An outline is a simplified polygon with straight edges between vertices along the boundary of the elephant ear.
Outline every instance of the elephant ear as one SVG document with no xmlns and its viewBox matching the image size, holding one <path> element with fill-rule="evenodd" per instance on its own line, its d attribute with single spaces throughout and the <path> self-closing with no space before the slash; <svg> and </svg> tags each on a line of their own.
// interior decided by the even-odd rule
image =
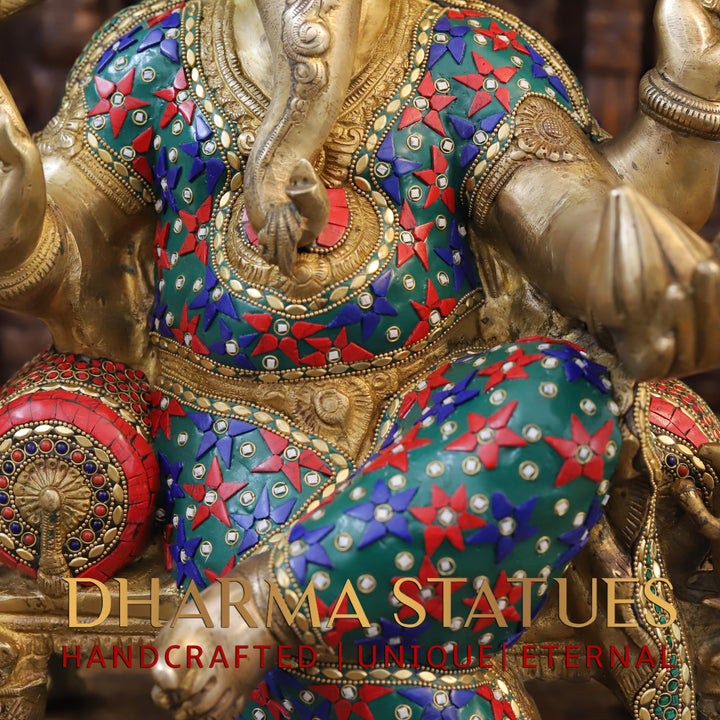
<svg viewBox="0 0 720 720">
<path fill-rule="evenodd" d="M 248 160 L 245 176 L 245 198 L 248 217 L 259 238 L 261 252 L 267 261 L 278 265 L 284 275 L 291 275 L 298 247 L 312 244 L 327 223 L 329 214 L 327 193 L 312 164 L 318 156 L 342 105 L 349 86 L 357 43 L 362 0 L 344 0 L 330 4 L 324 0 L 255 0 L 275 59 L 275 72 L 271 102 Z"/>
</svg>

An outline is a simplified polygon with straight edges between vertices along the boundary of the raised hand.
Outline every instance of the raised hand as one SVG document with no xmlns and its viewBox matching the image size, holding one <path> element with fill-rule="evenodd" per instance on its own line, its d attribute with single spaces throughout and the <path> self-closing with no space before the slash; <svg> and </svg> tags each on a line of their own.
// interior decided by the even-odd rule
<svg viewBox="0 0 720 720">
<path fill-rule="evenodd" d="M 656 6 L 655 21 L 659 52 L 657 68 L 663 76 L 683 89 L 704 99 L 714 101 L 720 100 L 720 0 L 660 0 Z"/>
</svg>

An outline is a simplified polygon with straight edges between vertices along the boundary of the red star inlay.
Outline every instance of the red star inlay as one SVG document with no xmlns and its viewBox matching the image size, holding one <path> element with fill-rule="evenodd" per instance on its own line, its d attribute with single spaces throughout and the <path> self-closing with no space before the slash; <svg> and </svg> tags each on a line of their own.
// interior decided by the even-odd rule
<svg viewBox="0 0 720 720">
<path fill-rule="evenodd" d="M 158 220 L 154 243 L 157 260 L 159 279 L 162 280 L 164 269 L 170 269 L 172 266 L 167 250 L 167 245 L 170 232 L 170 222 L 163 224 Z"/>
<path fill-rule="evenodd" d="M 426 408 L 433 390 L 448 385 L 451 381 L 444 377 L 444 373 L 451 367 L 451 363 L 446 363 L 428 376 L 425 381 L 420 383 L 421 387 L 416 390 L 409 392 L 403 399 L 399 413 L 401 419 L 406 417 L 414 404 L 418 402 L 423 410 Z"/>
<path fill-rule="evenodd" d="M 543 359 L 545 356 L 541 354 L 534 354 L 526 355 L 521 347 L 513 353 L 504 361 L 500 361 L 491 365 L 478 370 L 478 375 L 485 376 L 490 376 L 485 387 L 486 392 L 506 380 L 525 379 L 530 376 L 523 368 L 528 365 Z"/>
<path fill-rule="evenodd" d="M 280 718 L 289 718 L 292 713 L 279 701 L 273 698 L 267 682 L 263 681 L 251 694 L 251 700 L 266 708 L 270 713 L 274 720 L 280 720 Z"/>
<path fill-rule="evenodd" d="M 432 156 L 432 170 L 415 171 L 413 174 L 426 184 L 430 186 L 428 192 L 424 206 L 425 210 L 441 198 L 448 209 L 453 213 L 455 212 L 455 193 L 453 188 L 449 186 L 447 177 L 445 174 L 449 164 L 442 152 L 437 146 L 432 146 L 431 150 Z"/>
<path fill-rule="evenodd" d="M 492 594 L 498 602 L 503 618 L 509 622 L 517 622 L 522 618 L 514 606 L 522 596 L 522 583 L 509 583 L 505 570 L 500 573 Z M 489 615 L 491 617 L 479 618 L 473 627 L 471 632 L 477 632 L 481 630 L 495 622 L 494 618 L 491 613 L 487 599 L 483 596 L 475 609 L 475 614 Z M 465 598 L 462 602 L 470 607 L 474 604 L 476 598 Z"/>
<path fill-rule="evenodd" d="M 297 491 L 301 492 L 302 488 L 300 467 L 319 472 L 328 476 L 332 474 L 330 470 L 315 452 L 308 448 L 302 451 L 294 447 L 288 448 L 290 444 L 288 439 L 262 428 L 260 432 L 272 454 L 259 465 L 252 470 L 253 473 L 271 473 L 282 471 Z"/>
<path fill-rule="evenodd" d="M 182 344 L 190 348 L 195 352 L 200 354 L 209 355 L 209 350 L 197 336 L 197 329 L 201 315 L 197 314 L 191 321 L 188 317 L 188 305 L 184 304 L 179 327 L 171 329 L 177 340 Z"/>
<path fill-rule="evenodd" d="M 432 282 L 432 280 L 428 279 L 425 304 L 421 304 L 415 301 L 410 301 L 421 321 L 416 326 L 404 346 L 408 346 L 425 338 L 430 332 L 431 328 L 439 324 L 441 320 L 449 315 L 457 304 L 456 298 L 448 298 L 440 300 L 437 292 Z"/>
<path fill-rule="evenodd" d="M 209 245 L 206 239 L 198 241 L 196 233 L 201 225 L 210 221 L 213 202 L 212 196 L 209 196 L 203 203 L 194 215 L 183 210 L 179 210 L 179 214 L 188 233 L 179 251 L 179 255 L 183 255 L 194 252 L 199 259 L 207 266 L 209 254 Z"/>
<path fill-rule="evenodd" d="M 192 525 L 193 531 L 211 516 L 215 517 L 227 526 L 232 527 L 225 503 L 230 498 L 247 486 L 247 482 L 225 482 L 216 456 L 212 462 L 205 481 L 204 485 L 194 484 L 183 484 L 182 489 L 195 500 L 199 503 Z"/>
<path fill-rule="evenodd" d="M 333 710 L 339 720 L 347 720 L 353 712 L 365 720 L 374 720 L 375 717 L 367 704 L 394 691 L 393 688 L 374 685 L 361 685 L 357 690 L 357 699 L 346 699 L 341 693 L 341 688 L 337 685 L 310 685 L 309 689 L 324 697 L 332 703 Z"/>
<path fill-rule="evenodd" d="M 609 420 L 595 435 L 591 436 L 582 424 L 578 417 L 573 414 L 571 420 L 571 428 L 572 440 L 555 437 L 544 437 L 545 441 L 566 460 L 563 464 L 556 478 L 555 487 L 560 487 L 579 477 L 586 477 L 598 483 L 603 480 L 604 462 L 604 456 L 615 425 L 614 420 Z"/>
<path fill-rule="evenodd" d="M 339 352 L 341 357 L 344 362 L 362 362 L 370 360 L 374 358 L 373 354 L 355 343 L 348 341 L 346 328 L 342 328 L 338 335 L 332 343 L 330 351 L 331 353 L 333 348 Z"/>
<path fill-rule="evenodd" d="M 149 150 L 152 144 L 153 136 L 153 128 L 150 127 L 135 138 L 132 143 L 132 148 L 140 155 L 133 160 L 133 168 L 147 181 L 152 184 L 154 180 L 153 174 L 149 163 L 145 155 Z"/>
<path fill-rule="evenodd" d="M 188 124 L 191 123 L 193 118 L 196 106 L 188 91 L 188 85 L 184 70 L 182 67 L 177 73 L 172 86 L 152 93 L 164 100 L 168 103 L 160 122 L 160 128 L 166 127 L 175 116 L 180 112 Z"/>
<path fill-rule="evenodd" d="M 226 576 L 235 566 L 237 561 L 238 556 L 233 554 L 219 574 L 209 569 L 205 569 L 205 574 L 210 582 L 211 584 L 216 582 L 218 578 Z"/>
<path fill-rule="evenodd" d="M 527 445 L 525 439 L 506 427 L 518 405 L 518 401 L 513 401 L 500 409 L 488 418 L 474 413 L 468 413 L 468 423 L 469 431 L 445 447 L 446 450 L 464 452 L 477 452 L 478 457 L 486 469 L 493 469 L 497 467 L 499 452 L 499 447 L 518 447 Z"/>
<path fill-rule="evenodd" d="M 397 253 L 397 266 L 401 267 L 410 259 L 415 255 L 418 257 L 426 271 L 429 269 L 427 247 L 425 242 L 435 222 L 429 222 L 422 225 L 418 226 L 414 215 L 407 201 L 404 201 L 400 219 L 400 225 L 405 230 L 411 232 L 415 241 L 411 244 L 404 241 L 398 244 Z M 404 236 L 401 233 L 401 241 Z"/>
<path fill-rule="evenodd" d="M 443 619 L 443 601 L 442 592 L 438 593 L 438 585 L 429 583 L 429 578 L 436 578 L 440 577 L 437 570 L 432 563 L 428 556 L 424 556 L 417 578 L 423 587 L 419 588 L 414 584 L 408 583 L 403 584 L 402 589 L 406 595 L 422 605 L 428 615 L 438 620 Z M 398 617 L 404 619 L 415 614 L 411 607 L 404 605 L 398 612 Z M 454 593 L 461 588 L 461 582 L 452 582 L 450 586 L 450 594 Z M 393 577 L 393 583 L 397 581 L 400 577 Z"/>
<path fill-rule="evenodd" d="M 417 439 L 417 434 L 421 428 L 421 424 L 416 424 L 407 435 L 400 437 L 397 441 L 380 451 L 377 458 L 366 466 L 362 473 L 367 473 L 388 466 L 388 465 L 404 472 L 408 471 L 408 452 L 432 443 L 432 439 Z"/>
<path fill-rule="evenodd" d="M 529 52 L 525 46 L 517 40 L 518 32 L 501 28 L 493 19 L 488 29 L 477 28 L 473 31 L 493 40 L 493 51 L 505 50 L 511 47 L 518 52 L 529 55 Z"/>
<path fill-rule="evenodd" d="M 160 390 L 151 393 L 150 400 L 153 409 L 150 414 L 152 436 L 156 438 L 161 429 L 168 440 L 170 438 L 170 428 L 172 417 L 177 416 L 183 418 L 186 414 L 179 402 L 173 398 L 165 398 Z"/>
<path fill-rule="evenodd" d="M 510 93 L 506 87 L 497 87 L 497 82 L 493 95 L 485 88 L 488 76 L 492 74 L 499 83 L 506 84 L 517 72 L 517 67 L 511 66 L 497 68 L 476 52 L 471 52 L 477 69 L 477 74 L 454 76 L 454 79 L 477 92 L 467 116 L 471 117 L 491 103 L 494 96 L 507 112 L 510 112 Z"/>
<path fill-rule="evenodd" d="M 94 76 L 94 82 L 98 93 L 101 99 L 89 113 L 89 117 L 108 114 L 109 116 L 114 137 L 118 137 L 129 111 L 148 106 L 147 102 L 131 96 L 134 83 L 135 69 L 134 67 L 116 84 L 99 76 Z"/>
<path fill-rule="evenodd" d="M 418 87 L 418 94 L 427 101 L 426 114 L 415 105 L 409 106 L 404 112 L 398 126 L 400 130 L 421 120 L 434 131 L 445 138 L 446 134 L 439 112 L 455 101 L 458 97 L 445 94 L 437 93 L 435 83 L 429 70 Z"/>
<path fill-rule="evenodd" d="M 481 696 L 491 704 L 491 708 L 493 715 L 493 720 L 504 720 L 505 717 L 509 720 L 518 720 L 509 701 L 496 698 L 492 687 L 488 685 L 484 685 L 476 690 L 477 694 Z"/>
<path fill-rule="evenodd" d="M 462 530 L 475 529 L 485 526 L 486 522 L 480 518 L 468 512 L 468 502 L 465 484 L 462 484 L 450 497 L 443 489 L 436 485 L 432 486 L 432 507 L 415 507 L 410 509 L 411 514 L 421 522 L 427 526 L 424 531 L 425 550 L 428 556 L 432 555 L 446 538 L 457 550 L 465 550 Z"/>
<path fill-rule="evenodd" d="M 273 316 L 268 313 L 247 313 L 243 315 L 243 319 L 256 330 L 263 334 L 252 354 L 254 356 L 280 349 L 296 366 L 301 363 L 320 366 L 326 362 L 325 354 L 332 348 L 332 342 L 326 338 L 315 338 L 311 336 L 327 328 L 323 325 L 302 321 L 297 321 L 287 326 L 293 337 L 287 336 L 280 339 L 270 332 L 273 325 Z M 299 355 L 298 340 L 303 340 L 313 347 L 320 351 L 309 356 L 301 359 Z"/>
</svg>

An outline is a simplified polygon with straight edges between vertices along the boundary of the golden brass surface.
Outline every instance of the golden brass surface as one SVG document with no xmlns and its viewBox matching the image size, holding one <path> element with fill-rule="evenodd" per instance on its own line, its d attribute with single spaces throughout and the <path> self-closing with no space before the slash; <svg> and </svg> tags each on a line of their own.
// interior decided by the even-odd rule
<svg viewBox="0 0 720 720">
<path fill-rule="evenodd" d="M 0 305 L 47 320 L 58 350 L 112 358 L 146 371 L 161 390 L 188 403 L 223 403 L 228 416 L 265 408 L 290 419 L 306 433 L 325 439 L 357 464 L 371 452 L 386 405 L 403 386 L 458 348 L 487 347 L 535 333 L 599 343 L 608 356 L 625 410 L 624 443 L 612 501 L 586 549 L 566 573 L 570 612 L 584 616 L 593 577 L 642 578 L 648 567 L 671 577 L 676 590 L 663 598 L 679 611 L 677 620 L 661 632 L 647 621 L 654 611 L 643 597 L 626 594 L 623 613 L 638 626 L 624 631 L 599 621 L 582 636 L 588 643 L 659 647 L 671 632 L 681 660 L 683 720 L 719 717 L 713 698 L 720 697 L 719 587 L 706 562 L 720 547 L 720 495 L 715 494 L 719 454 L 714 444 L 697 453 L 679 438 L 668 439 L 707 467 L 701 487 L 669 476 L 658 459 L 648 415 L 652 385 L 632 382 L 720 366 L 720 269 L 714 248 L 696 234 L 712 208 L 718 187 L 720 108 L 718 3 L 707 0 L 659 0 L 656 15 L 660 59 L 641 87 L 642 111 L 628 130 L 613 139 L 602 137 L 580 93 L 569 83 L 577 118 L 549 98 L 530 96 L 515 108 L 506 126 L 508 149 L 479 168 L 470 185 L 470 236 L 488 297 L 481 303 L 469 297 L 445 336 L 429 339 L 422 353 L 389 356 L 392 367 L 356 364 L 339 377 L 292 372 L 254 376 L 219 367 L 148 333 L 146 323 L 154 292 L 152 244 L 154 221 L 146 188 L 126 185 L 118 168 L 98 160 L 95 135 L 85 132 L 83 92 L 106 44 L 132 29 L 137 17 L 132 10 L 94 44 L 73 72 L 58 116 L 32 141 L 4 84 L 0 93 Z M 228 263 L 245 282 L 280 293 L 313 313 L 319 293 L 340 280 L 355 276 L 382 241 L 381 210 L 350 187 L 349 170 L 375 112 L 392 98 L 413 62 L 409 54 L 418 20 L 425 11 L 442 9 L 429 0 L 256 0 L 209 0 L 203 4 L 198 71 L 240 129 L 237 144 L 248 165 L 243 178 L 234 155 L 230 231 L 222 240 Z M 156 632 L 146 617 L 134 616 L 127 630 L 110 623 L 80 631 L 67 627 L 60 589 L 66 571 L 52 542 L 44 549 L 41 587 L 7 573 L 0 575 L 0 706 L 22 720 L 41 718 L 47 656 L 66 643 L 106 647 L 133 639 L 149 641 Z M 208 686 L 202 673 L 182 677 L 163 668 L 158 674 L 158 701 L 184 715 L 237 710 L 260 678 L 259 670 L 220 674 Z M 87 499 L 71 495 L 72 474 L 55 467 L 52 483 L 38 466 L 25 479 L 25 511 L 45 519 L 55 511 L 82 512 Z M 669 680 L 660 670 L 644 667 L 597 674 L 620 694 L 636 720 L 648 720 L 655 697 Z M 313 244 L 329 212 L 323 187 L 346 189 L 354 225 L 332 256 L 300 252 Z M 280 628 L 235 626 L 231 632 L 209 634 L 195 623 L 162 640 L 181 644 L 292 643 Z M 573 643 L 551 602 L 532 627 L 526 641 Z M 163 564 L 152 552 L 128 574 L 134 598 Z M 236 575 L 255 587 L 270 570 L 261 555 L 243 562 Z M 511 687 L 525 719 L 537 718 L 537 710 L 521 689 L 521 674 L 498 675 Z M 236 240 L 244 209 L 260 240 L 257 252 Z M 0 21 L 32 2 L 0 1 Z M 98 600 L 86 592 L 80 601 L 84 618 L 98 612 Z M 177 598 L 164 575 L 163 606 L 168 617 Z M 220 603 L 217 585 L 203 597 L 210 608 Z M 482 10 L 489 7 L 478 0 L 456 1 L 457 6 Z M 548 57 L 553 51 L 538 35 L 529 37 Z M 145 2 L 137 12 L 165 9 L 165 3 Z"/>
</svg>

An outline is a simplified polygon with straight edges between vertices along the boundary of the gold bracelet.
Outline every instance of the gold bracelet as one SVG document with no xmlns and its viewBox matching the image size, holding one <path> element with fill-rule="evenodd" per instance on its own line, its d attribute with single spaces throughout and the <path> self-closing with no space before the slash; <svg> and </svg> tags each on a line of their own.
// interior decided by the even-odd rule
<svg viewBox="0 0 720 720">
<path fill-rule="evenodd" d="M 646 115 L 674 131 L 709 140 L 720 140 L 720 102 L 709 101 L 692 94 L 675 85 L 662 76 L 656 69 L 651 69 L 642 79 L 640 85 L 640 108 Z"/>
<path fill-rule="evenodd" d="M 55 203 L 48 199 L 42 230 L 36 247 L 28 258 L 18 267 L 7 274 L 0 274 L 0 300 L 4 301 L 28 291 L 38 284 L 50 271 L 53 267 L 64 243 L 68 231 L 65 221 Z"/>
</svg>

